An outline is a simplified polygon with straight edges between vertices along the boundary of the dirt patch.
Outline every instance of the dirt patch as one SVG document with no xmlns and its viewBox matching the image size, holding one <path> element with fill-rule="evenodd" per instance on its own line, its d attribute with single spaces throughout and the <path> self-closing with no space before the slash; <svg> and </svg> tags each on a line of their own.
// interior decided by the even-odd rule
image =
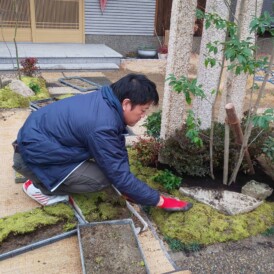
<svg viewBox="0 0 274 274">
<path fill-rule="evenodd" d="M 85 269 L 87 274 L 96 273 L 114 273 L 112 274 L 125 273 L 131 274 L 140 273 L 146 273 L 144 261 L 137 244 L 137 242 L 130 224 L 99 224 L 92 226 L 89 225 L 80 227 L 80 239 L 82 247 Z"/>
</svg>

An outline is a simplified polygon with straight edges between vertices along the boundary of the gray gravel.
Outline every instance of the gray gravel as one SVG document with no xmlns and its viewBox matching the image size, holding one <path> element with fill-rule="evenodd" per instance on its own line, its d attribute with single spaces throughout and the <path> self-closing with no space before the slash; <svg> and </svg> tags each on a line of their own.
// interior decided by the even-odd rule
<svg viewBox="0 0 274 274">
<path fill-rule="evenodd" d="M 190 270 L 194 274 L 205 274 L 203 273 L 217 274 L 274 274 L 274 235 L 266 237 L 261 235 L 255 237 L 251 237 L 237 242 L 231 242 L 212 245 L 198 252 L 187 254 L 183 252 L 169 252 L 170 256 L 178 268 L 184 270 Z"/>
</svg>

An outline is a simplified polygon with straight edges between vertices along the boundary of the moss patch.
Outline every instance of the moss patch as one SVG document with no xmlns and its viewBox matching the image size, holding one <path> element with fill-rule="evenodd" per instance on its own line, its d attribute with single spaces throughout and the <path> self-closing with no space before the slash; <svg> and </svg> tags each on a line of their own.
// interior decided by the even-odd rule
<svg viewBox="0 0 274 274">
<path fill-rule="evenodd" d="M 177 239 L 181 242 L 187 244 L 197 243 L 202 245 L 206 245 L 233 240 L 234 241 L 262 233 L 271 228 L 274 224 L 274 203 L 266 202 L 251 212 L 234 216 L 228 216 L 220 213 L 216 210 L 209 206 L 198 202 L 195 200 L 181 194 L 180 194 L 178 190 L 169 192 L 170 194 L 183 200 L 189 201 L 193 204 L 193 208 L 186 212 L 180 212 L 168 213 L 161 209 L 151 207 L 149 211 L 151 217 L 156 224 L 163 236 L 174 239 Z M 138 162 L 135 152 L 128 148 L 131 167 L 131 171 L 139 178 L 155 189 L 159 189 L 160 193 L 164 191 L 163 187 L 152 180 L 153 176 L 157 175 L 160 171 L 156 169 L 144 167 Z"/>
<path fill-rule="evenodd" d="M 10 235 L 26 234 L 35 231 L 41 227 L 48 226 L 55 224 L 61 221 L 66 221 L 66 224 L 64 228 L 64 231 L 75 228 L 77 224 L 76 219 L 75 221 L 74 213 L 70 206 L 61 203 L 58 204 L 41 208 L 37 208 L 31 211 L 27 212 L 17 213 L 11 216 L 0 219 L 0 243 L 6 239 Z"/>
<path fill-rule="evenodd" d="M 88 222 L 110 220 L 128 218 L 130 218 L 130 213 L 126 206 L 125 200 L 117 195 L 111 188 L 108 188 L 103 191 L 98 192 L 94 193 L 78 194 L 73 194 L 73 198 L 77 204 L 80 208 L 85 218 Z"/>
<path fill-rule="evenodd" d="M 7 86 L 2 89 L 0 89 L 0 108 L 25 108 L 29 106 L 30 101 L 33 101 L 43 99 L 50 97 L 50 95 L 46 87 L 45 79 L 41 78 L 29 77 L 22 77 L 22 82 L 24 82 L 28 87 L 31 82 L 34 83 L 38 84 L 40 88 L 40 90 L 35 96 L 25 97 L 14 92 Z"/>
</svg>

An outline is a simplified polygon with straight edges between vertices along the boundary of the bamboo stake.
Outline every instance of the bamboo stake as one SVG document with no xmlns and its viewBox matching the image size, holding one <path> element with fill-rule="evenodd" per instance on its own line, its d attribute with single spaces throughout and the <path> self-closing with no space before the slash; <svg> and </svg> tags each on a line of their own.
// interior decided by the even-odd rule
<svg viewBox="0 0 274 274">
<path fill-rule="evenodd" d="M 232 130 L 235 138 L 236 140 L 236 142 L 240 147 L 243 143 L 243 134 L 238 117 L 237 117 L 234 106 L 232 103 L 228 103 L 225 107 L 227 115 L 227 120 L 228 124 Z M 255 174 L 255 173 L 251 159 L 247 147 L 245 149 L 244 156 L 247 162 L 249 168 L 248 171 L 249 174 Z"/>
</svg>

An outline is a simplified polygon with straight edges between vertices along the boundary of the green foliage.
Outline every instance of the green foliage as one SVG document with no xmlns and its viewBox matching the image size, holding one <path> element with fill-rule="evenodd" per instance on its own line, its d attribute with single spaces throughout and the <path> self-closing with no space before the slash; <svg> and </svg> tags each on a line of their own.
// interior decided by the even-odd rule
<svg viewBox="0 0 274 274">
<path fill-rule="evenodd" d="M 153 166 L 153 167 L 157 166 L 159 152 L 162 145 L 161 142 L 156 139 L 152 137 L 145 138 L 139 137 L 138 138 L 137 142 L 134 142 L 132 148 L 134 150 L 136 150 L 138 159 L 144 166 Z"/>
<path fill-rule="evenodd" d="M 265 11 L 262 15 L 258 17 L 254 17 L 250 25 L 250 31 L 253 32 L 261 34 L 263 34 L 267 31 L 269 31 L 273 37 L 274 35 L 274 29 L 271 28 L 271 26 L 274 22 L 274 17 L 271 17 L 269 13 L 270 12 Z"/>
<path fill-rule="evenodd" d="M 269 237 L 274 235 L 274 226 L 267 229 L 267 230 L 262 233 L 262 235 Z"/>
<path fill-rule="evenodd" d="M 188 115 L 186 121 L 186 137 L 189 138 L 190 141 L 199 147 L 201 147 L 203 146 L 203 142 L 201 138 L 199 136 L 199 131 L 200 123 L 201 125 L 200 119 L 196 119 L 192 110 L 189 110 L 187 111 Z"/>
<path fill-rule="evenodd" d="M 165 170 L 153 177 L 154 181 L 159 183 L 164 186 L 164 188 L 168 191 L 175 189 L 177 189 L 180 187 L 182 179 L 181 178 L 176 176 L 170 171 L 166 169 Z"/>
<path fill-rule="evenodd" d="M 274 137 L 270 136 L 265 140 L 265 141 L 263 145 L 263 148 L 262 149 L 268 159 L 273 163 L 274 163 Z"/>
<path fill-rule="evenodd" d="M 156 111 L 158 112 L 154 112 L 147 117 L 144 124 L 143 125 L 146 129 L 146 134 L 155 138 L 159 138 L 160 137 L 161 121 L 161 111 Z"/>
<path fill-rule="evenodd" d="M 191 97 L 192 96 L 196 96 L 201 98 L 205 98 L 205 96 L 204 92 L 201 87 L 203 86 L 201 85 L 197 85 L 197 79 L 195 79 L 191 80 L 184 76 L 182 76 L 178 79 L 173 75 L 175 74 L 170 74 L 166 81 L 169 81 L 169 86 L 171 86 L 173 90 L 174 91 L 180 94 L 182 91 L 184 95 L 186 102 L 190 105 L 192 100 Z"/>
<path fill-rule="evenodd" d="M 32 81 L 32 82 L 29 83 L 29 86 L 34 93 L 36 94 L 41 91 L 39 84 Z"/>
<path fill-rule="evenodd" d="M 185 244 L 181 241 L 177 239 L 174 239 L 170 237 L 164 237 L 164 239 L 168 244 L 171 250 L 176 252 L 181 251 L 183 251 L 187 253 L 192 252 L 196 252 L 200 250 L 201 250 L 202 246 L 200 244 L 196 243 Z"/>
<path fill-rule="evenodd" d="M 269 124 L 272 122 L 274 122 L 274 108 L 265 110 L 262 115 L 257 115 L 253 116 L 252 121 L 255 127 L 259 127 L 263 129 L 269 129 Z"/>
<path fill-rule="evenodd" d="M 168 163 L 173 168 L 182 176 L 187 175 L 203 177 L 210 174 L 209 141 L 210 129 L 200 130 L 199 135 L 203 144 L 203 146 L 198 146 L 185 136 L 187 129 L 185 124 L 181 129 L 176 131 L 174 135 L 165 140 L 161 149 L 160 150 L 160 154 L 164 161 Z M 214 170 L 220 170 L 223 168 L 224 134 L 225 130 L 223 124 L 215 123 L 214 126 L 214 136 L 213 159 Z M 263 131 L 257 127 L 253 129 L 250 139 L 252 141 L 249 147 L 249 151 L 252 161 L 258 156 L 263 153 L 263 145 L 268 136 L 274 136 L 273 130 L 269 129 Z M 235 142 L 234 137 L 231 133 L 229 168 L 230 172 L 234 167 L 239 151 L 239 147 Z M 242 163 L 242 171 L 247 167 L 245 162 Z M 244 119 L 242 122 L 242 128 L 246 124 Z"/>
<path fill-rule="evenodd" d="M 217 54 L 219 46 L 223 46 L 225 59 L 231 62 L 228 66 L 228 70 L 234 71 L 236 75 L 243 73 L 247 73 L 251 75 L 255 73 L 258 68 L 265 66 L 267 62 L 267 58 L 260 58 L 258 59 L 254 58 L 256 48 L 253 44 L 253 39 L 250 37 L 248 37 L 244 40 L 239 40 L 238 33 L 238 26 L 234 23 L 223 19 L 218 15 L 214 13 L 204 14 L 200 11 L 198 11 L 197 14 L 200 18 L 204 18 L 205 22 L 205 27 L 208 28 L 213 25 L 217 29 L 227 30 L 230 37 L 227 41 L 221 43 L 220 41 L 209 42 L 206 46 L 208 50 L 208 55 L 205 59 L 205 65 L 207 68 L 209 64 L 212 67 L 216 65 L 216 59 L 210 54 Z M 273 19 L 274 17 L 270 17 L 269 13 L 265 12 L 261 17 L 256 18 L 252 21 L 250 26 L 251 32 L 256 32 L 264 33 L 267 28 L 270 32 L 274 34 L 274 30 L 271 30 L 271 25 L 274 21 Z"/>
</svg>

